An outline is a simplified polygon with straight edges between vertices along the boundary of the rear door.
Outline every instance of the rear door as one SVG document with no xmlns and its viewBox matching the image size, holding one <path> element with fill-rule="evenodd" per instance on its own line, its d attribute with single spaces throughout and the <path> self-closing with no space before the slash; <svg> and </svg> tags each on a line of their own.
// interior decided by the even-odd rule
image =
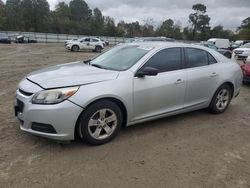
<svg viewBox="0 0 250 188">
<path fill-rule="evenodd" d="M 94 50 L 99 41 L 98 39 L 91 38 L 90 41 L 90 47 L 89 45 L 90 49 Z"/>
<path fill-rule="evenodd" d="M 185 93 L 186 83 L 186 70 L 182 68 L 182 48 L 168 48 L 162 50 L 158 52 L 154 55 L 142 66 L 140 70 L 146 67 L 150 67 L 158 69 L 158 75 L 154 76 L 134 77 L 134 82 L 133 86 L 134 94 L 134 120 L 138 120 L 163 114 L 177 110 L 183 107 Z"/>
<path fill-rule="evenodd" d="M 89 48 L 90 42 L 90 38 L 85 38 L 81 40 L 80 43 L 80 49 L 84 50 L 88 50 L 90 47 Z"/>
<path fill-rule="evenodd" d="M 212 97 L 218 86 L 219 80 L 219 75 L 218 64 L 215 58 L 208 52 L 204 50 L 196 48 L 185 48 L 185 58 L 187 74 L 187 87 L 186 91 L 184 107 L 189 107 L 202 106 L 208 104 Z"/>
</svg>

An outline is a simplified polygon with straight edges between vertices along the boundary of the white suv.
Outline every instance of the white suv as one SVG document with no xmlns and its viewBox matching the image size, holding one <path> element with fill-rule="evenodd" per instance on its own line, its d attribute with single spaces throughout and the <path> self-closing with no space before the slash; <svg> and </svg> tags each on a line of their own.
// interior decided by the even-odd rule
<svg viewBox="0 0 250 188">
<path fill-rule="evenodd" d="M 66 49 L 70 50 L 75 52 L 81 50 L 91 50 L 100 53 L 104 47 L 103 43 L 100 39 L 96 38 L 93 38 L 88 37 L 84 38 L 81 38 L 75 41 L 69 41 L 66 45 Z"/>
</svg>

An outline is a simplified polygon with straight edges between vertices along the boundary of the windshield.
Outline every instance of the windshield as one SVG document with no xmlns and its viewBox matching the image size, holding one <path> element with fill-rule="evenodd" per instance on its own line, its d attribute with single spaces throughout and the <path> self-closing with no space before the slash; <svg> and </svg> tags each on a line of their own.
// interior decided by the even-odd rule
<svg viewBox="0 0 250 188">
<path fill-rule="evenodd" d="M 239 45 L 243 43 L 243 41 L 235 41 L 234 45 L 235 43 L 235 45 Z"/>
<path fill-rule="evenodd" d="M 118 46 L 95 58 L 96 59 L 91 60 L 91 65 L 101 68 L 113 70 L 117 70 L 119 71 L 126 70 L 132 66 L 139 60 L 147 53 L 153 48 L 145 48 L 141 47 L 138 45 L 121 45 L 123 46 Z"/>
<path fill-rule="evenodd" d="M 243 45 L 242 44 L 241 48 L 250 48 L 250 43 L 247 43 Z"/>
</svg>

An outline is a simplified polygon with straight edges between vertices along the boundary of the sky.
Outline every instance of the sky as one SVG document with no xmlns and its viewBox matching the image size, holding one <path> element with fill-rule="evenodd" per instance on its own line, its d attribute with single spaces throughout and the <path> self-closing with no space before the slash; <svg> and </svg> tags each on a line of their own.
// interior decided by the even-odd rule
<svg viewBox="0 0 250 188">
<path fill-rule="evenodd" d="M 220 24 L 226 29 L 230 29 L 235 31 L 237 27 L 241 25 L 242 20 L 250 16 L 250 0 L 85 0 L 88 4 L 91 9 L 98 8 L 101 10 L 104 16 L 110 16 L 114 18 L 117 24 L 121 20 L 128 22 L 134 21 L 138 21 L 142 23 L 153 18 L 155 27 L 163 21 L 170 18 L 179 23 L 183 28 L 189 24 L 188 19 L 189 14 L 192 12 L 192 5 L 199 3 L 205 4 L 207 7 L 207 14 L 211 17 L 210 24 L 212 27 Z M 62 2 L 64 0 L 48 0 L 51 9 L 53 10 L 58 2 Z M 65 0 L 65 2 L 69 2 L 71 0 Z"/>
</svg>

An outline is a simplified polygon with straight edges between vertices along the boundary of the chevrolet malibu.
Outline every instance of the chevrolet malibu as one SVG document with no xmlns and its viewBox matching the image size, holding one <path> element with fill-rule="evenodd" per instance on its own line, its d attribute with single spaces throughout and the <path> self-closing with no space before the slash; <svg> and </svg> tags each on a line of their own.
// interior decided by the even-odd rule
<svg viewBox="0 0 250 188">
<path fill-rule="evenodd" d="M 20 120 L 21 130 L 37 135 L 58 140 L 73 140 L 77 135 L 87 143 L 97 145 L 109 142 L 117 135 L 122 126 L 127 126 L 172 115 L 205 108 L 216 114 L 223 113 L 227 108 L 231 100 L 239 94 L 242 81 L 242 71 L 238 64 L 215 51 L 201 46 L 180 43 L 154 42 L 142 43 L 121 44 L 102 54 L 90 60 L 58 65 L 34 72 L 28 75 L 19 83 L 14 104 L 16 117 Z"/>
</svg>

